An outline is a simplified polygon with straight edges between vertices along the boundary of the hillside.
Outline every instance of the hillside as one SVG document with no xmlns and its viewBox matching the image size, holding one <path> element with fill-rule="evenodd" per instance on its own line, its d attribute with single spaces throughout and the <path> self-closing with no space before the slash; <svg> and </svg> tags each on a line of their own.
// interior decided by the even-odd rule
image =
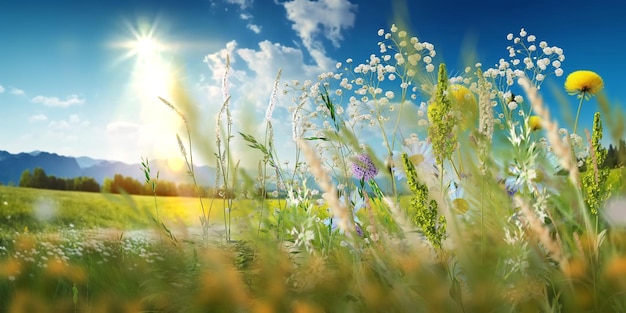
<svg viewBox="0 0 626 313">
<path fill-rule="evenodd" d="M 101 185 L 105 178 L 119 174 L 132 177 L 140 181 L 145 179 L 139 162 L 131 164 L 117 161 L 99 160 L 86 157 L 76 157 L 66 156 L 40 151 L 14 154 L 0 150 L 0 183 L 7 185 L 12 183 L 17 185 L 24 170 L 32 170 L 37 167 L 42 167 L 47 174 L 62 178 L 72 178 L 80 176 L 94 177 Z M 190 182 L 185 168 L 171 169 L 167 160 L 149 160 L 153 173 L 160 172 L 160 178 L 178 183 Z M 215 169 L 208 166 L 196 166 L 195 170 L 200 185 L 212 185 L 215 180 Z"/>
</svg>

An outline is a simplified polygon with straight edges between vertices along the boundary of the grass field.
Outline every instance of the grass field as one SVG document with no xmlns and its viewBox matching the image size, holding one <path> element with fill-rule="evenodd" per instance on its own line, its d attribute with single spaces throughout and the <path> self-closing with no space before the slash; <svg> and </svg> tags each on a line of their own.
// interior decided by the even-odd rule
<svg viewBox="0 0 626 313">
<path fill-rule="evenodd" d="M 94 229 L 101 228 L 127 230 L 148 228 L 154 225 L 153 219 L 156 215 L 155 208 L 155 199 L 151 196 L 120 195 L 67 191 L 58 191 L 38 189 L 0 186 L 0 227 L 3 233 L 28 230 L 32 232 L 47 232 L 67 228 L 82 229 Z M 161 220 L 169 226 L 183 225 L 189 227 L 197 226 L 199 222 L 198 216 L 202 214 L 199 198 L 175 197 L 157 197 L 156 202 Z M 202 199 L 207 212 L 212 206 L 209 223 L 223 226 L 224 208 L 224 201 L 220 199 L 206 199 Z M 238 200 L 232 212 L 232 217 L 237 218 L 253 212 L 255 206 L 260 206 L 260 202 L 256 202 L 252 200 Z M 266 206 L 279 205 L 276 201 L 266 200 Z"/>
</svg>

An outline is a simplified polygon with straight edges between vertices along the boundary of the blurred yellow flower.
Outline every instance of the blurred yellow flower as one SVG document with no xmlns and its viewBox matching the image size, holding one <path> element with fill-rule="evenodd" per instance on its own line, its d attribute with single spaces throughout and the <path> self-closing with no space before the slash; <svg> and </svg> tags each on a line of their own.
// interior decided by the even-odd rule
<svg viewBox="0 0 626 313">
<path fill-rule="evenodd" d="M 457 198 L 452 201 L 452 206 L 457 212 L 458 213 L 462 214 L 466 213 L 469 209 L 469 204 L 465 199 L 461 198 Z"/>
<path fill-rule="evenodd" d="M 462 85 L 456 84 L 454 84 L 450 86 L 450 88 L 451 94 L 458 104 L 473 106 L 477 105 L 476 104 L 476 98 L 472 92 L 466 87 Z"/>
<path fill-rule="evenodd" d="M 528 121 L 528 125 L 532 131 L 542 130 L 542 121 L 541 117 L 537 116 L 530 116 Z"/>
<path fill-rule="evenodd" d="M 478 107 L 476 97 L 472 91 L 466 87 L 462 85 L 456 84 L 450 85 L 450 93 L 454 102 L 456 103 L 455 108 L 461 112 L 461 129 L 465 130 L 473 126 L 474 123 L 477 122 L 478 114 Z"/>
<path fill-rule="evenodd" d="M 564 87 L 567 92 L 572 95 L 578 95 L 578 97 L 584 97 L 586 98 L 592 96 L 601 91 L 604 85 L 602 78 L 596 73 L 592 71 L 584 70 L 579 70 L 573 72 L 567 76 Z"/>
</svg>

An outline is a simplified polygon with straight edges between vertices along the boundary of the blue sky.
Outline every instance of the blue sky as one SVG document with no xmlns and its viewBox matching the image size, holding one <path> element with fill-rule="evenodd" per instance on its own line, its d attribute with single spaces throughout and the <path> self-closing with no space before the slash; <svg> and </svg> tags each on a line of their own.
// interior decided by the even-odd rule
<svg viewBox="0 0 626 313">
<path fill-rule="evenodd" d="M 0 149 L 15 153 L 42 150 L 67 155 L 136 162 L 143 156 L 154 158 L 179 156 L 175 136 L 181 129 L 174 115 L 155 98 L 167 87 L 167 73 L 175 72 L 198 107 L 207 128 L 202 130 L 211 141 L 215 113 L 222 103 L 221 84 L 225 53 L 230 54 L 232 63 L 231 89 L 234 111 L 258 113 L 260 125 L 278 69 L 283 68 L 282 81 L 315 79 L 319 73 L 335 69 L 336 62 L 348 59 L 364 60 L 378 51 L 378 28 L 388 29 L 398 18 L 391 1 L 341 0 L 187 0 L 183 1 L 159 0 L 64 1 L 0 0 Z M 501 58 L 507 58 L 507 33 L 517 34 L 522 28 L 553 45 L 563 48 L 566 58 L 562 65 L 565 75 L 548 77 L 542 90 L 554 112 L 560 109 L 551 94 L 551 86 L 560 90 L 567 74 L 578 69 L 591 69 L 604 77 L 606 93 L 614 105 L 620 105 L 626 97 L 626 92 L 621 83 L 626 67 L 623 57 L 626 46 L 626 27 L 619 7 L 607 2 L 486 1 L 480 2 L 408 1 L 403 11 L 411 34 L 434 44 L 438 54 L 433 63 L 445 61 L 453 73 L 464 69 L 461 51 L 465 42 L 473 43 L 479 60 L 485 67 L 494 65 Z M 291 133 L 286 107 L 292 105 L 289 97 L 280 97 L 275 115 L 277 133 Z M 584 105 L 579 128 L 589 127 L 598 104 L 593 100 Z M 137 37 L 150 36 L 157 42 L 157 50 L 145 53 L 136 50 Z M 567 97 L 573 111 L 577 104 L 575 97 Z"/>
</svg>

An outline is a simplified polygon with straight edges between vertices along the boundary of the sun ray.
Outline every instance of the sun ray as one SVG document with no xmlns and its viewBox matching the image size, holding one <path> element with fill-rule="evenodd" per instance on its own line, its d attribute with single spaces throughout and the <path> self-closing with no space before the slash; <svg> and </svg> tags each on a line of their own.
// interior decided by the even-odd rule
<svg viewBox="0 0 626 313">
<path fill-rule="evenodd" d="M 119 115 L 133 118 L 140 126 L 137 149 L 144 155 L 149 154 L 151 158 L 176 158 L 181 156 L 175 138 L 176 133 L 180 132 L 182 124 L 180 120 L 158 100 L 159 96 L 169 100 L 171 88 L 177 74 L 175 66 L 172 62 L 174 50 L 167 43 L 164 36 L 158 32 L 158 19 L 153 22 L 139 21 L 134 24 L 126 21 L 125 25 L 128 32 L 126 39 L 113 44 L 123 52 L 120 58 L 116 60 L 122 69 L 124 63 L 133 64 L 129 72 L 126 92 L 120 105 L 117 109 Z M 177 167 L 178 163 L 174 162 L 169 166 Z"/>
</svg>

